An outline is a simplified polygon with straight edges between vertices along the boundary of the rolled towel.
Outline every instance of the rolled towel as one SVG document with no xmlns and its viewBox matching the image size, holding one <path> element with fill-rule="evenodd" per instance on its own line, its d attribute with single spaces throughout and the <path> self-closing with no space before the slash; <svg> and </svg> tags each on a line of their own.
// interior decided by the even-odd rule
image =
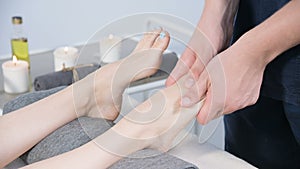
<svg viewBox="0 0 300 169">
<path fill-rule="evenodd" d="M 79 80 L 98 69 L 101 66 L 98 64 L 90 64 L 86 65 L 81 65 L 70 68 L 67 68 L 61 71 L 57 72 L 55 72 L 40 76 L 35 78 L 34 83 L 34 87 L 35 91 L 45 90 L 50 89 L 61 86 L 67 86 L 73 83 L 74 82 Z"/>
<path fill-rule="evenodd" d="M 3 110 L 3 115 L 16 110 L 24 107 L 35 102 L 40 100 L 53 94 L 59 91 L 64 89 L 67 86 L 60 86 L 62 87 L 57 87 L 52 89 L 41 91 L 36 91 L 24 94 L 23 94 L 8 102 L 4 105 Z"/>
</svg>

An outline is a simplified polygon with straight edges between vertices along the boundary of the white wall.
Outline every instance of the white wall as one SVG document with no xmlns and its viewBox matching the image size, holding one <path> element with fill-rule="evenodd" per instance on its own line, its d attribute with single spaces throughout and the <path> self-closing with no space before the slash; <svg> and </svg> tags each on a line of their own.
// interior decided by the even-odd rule
<svg viewBox="0 0 300 169">
<path fill-rule="evenodd" d="M 141 0 L 106 0 L 50 0 L 0 0 L 0 58 L 2 58 L 9 55 L 11 50 L 10 45 L 10 37 L 12 29 L 11 17 L 15 15 L 20 15 L 23 17 L 25 30 L 29 41 L 29 48 L 30 52 L 45 49 L 51 49 L 63 45 L 72 45 L 85 42 L 95 32 L 100 28 L 111 21 L 132 14 L 147 12 L 160 12 L 178 16 L 185 19 L 193 24 L 196 24 L 201 14 L 203 6 L 203 0 L 147 0 L 149 1 Z M 136 27 L 136 25 L 132 25 L 132 27 Z"/>
</svg>

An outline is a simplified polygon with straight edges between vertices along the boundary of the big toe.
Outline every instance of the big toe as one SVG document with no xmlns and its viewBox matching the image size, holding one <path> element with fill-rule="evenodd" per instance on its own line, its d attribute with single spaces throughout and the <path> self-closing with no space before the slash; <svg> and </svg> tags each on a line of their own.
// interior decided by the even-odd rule
<svg viewBox="0 0 300 169">
<path fill-rule="evenodd" d="M 166 31 L 162 31 L 156 39 L 152 47 L 152 48 L 156 49 L 165 50 L 168 46 L 170 40 L 170 36 L 168 32 Z"/>
<path fill-rule="evenodd" d="M 148 32 L 146 32 L 141 40 L 140 40 L 135 49 L 136 51 L 139 50 L 143 50 L 151 48 L 155 42 L 157 38 L 160 34 L 162 30 L 161 28 L 159 29 L 158 29 Z"/>
</svg>

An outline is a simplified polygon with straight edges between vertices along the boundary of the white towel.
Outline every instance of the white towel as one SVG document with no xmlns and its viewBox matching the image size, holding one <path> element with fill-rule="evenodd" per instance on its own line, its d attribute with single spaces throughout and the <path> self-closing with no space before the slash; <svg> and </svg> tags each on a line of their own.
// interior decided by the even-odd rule
<svg viewBox="0 0 300 169">
<path fill-rule="evenodd" d="M 255 167 L 244 161 L 234 156 L 227 152 L 217 148 L 211 144 L 209 143 L 200 144 L 199 145 L 197 136 L 193 135 L 190 135 L 183 141 L 180 144 L 170 151 L 168 153 L 193 164 L 200 168 L 201 169 L 255 169 Z"/>
</svg>

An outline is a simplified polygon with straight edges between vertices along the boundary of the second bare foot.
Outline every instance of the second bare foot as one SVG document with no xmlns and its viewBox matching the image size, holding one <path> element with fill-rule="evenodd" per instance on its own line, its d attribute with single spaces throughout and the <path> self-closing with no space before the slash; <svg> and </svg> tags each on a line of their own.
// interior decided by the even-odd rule
<svg viewBox="0 0 300 169">
<path fill-rule="evenodd" d="M 77 102 L 85 101 L 89 101 L 90 108 L 87 115 L 91 117 L 99 117 L 104 118 L 110 120 L 114 120 L 119 114 L 121 106 L 122 98 L 122 94 L 126 88 L 131 82 L 139 79 L 144 78 L 153 74 L 157 71 L 160 66 L 162 58 L 162 53 L 167 47 L 169 43 L 170 38 L 169 34 L 165 31 L 160 29 L 155 31 L 145 33 L 144 37 L 140 41 L 137 45 L 134 51 L 128 56 L 123 59 L 113 63 L 104 66 L 86 78 L 84 84 L 86 86 L 92 87 L 92 91 L 91 96 L 81 97 L 80 96 L 76 96 L 79 97 Z"/>
</svg>

